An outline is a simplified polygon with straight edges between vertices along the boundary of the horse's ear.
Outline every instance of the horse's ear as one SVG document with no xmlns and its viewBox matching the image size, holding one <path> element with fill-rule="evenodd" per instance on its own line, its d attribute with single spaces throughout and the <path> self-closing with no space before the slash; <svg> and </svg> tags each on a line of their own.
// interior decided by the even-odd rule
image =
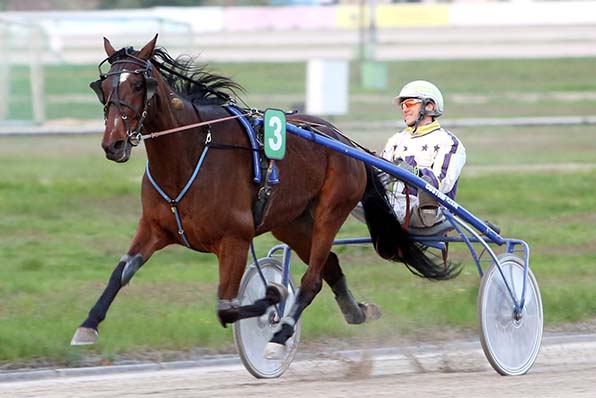
<svg viewBox="0 0 596 398">
<path fill-rule="evenodd" d="M 105 37 L 104 38 L 104 48 L 108 57 L 111 57 L 116 51 L 111 44 L 109 40 Z"/>
<path fill-rule="evenodd" d="M 153 39 L 142 48 L 139 53 L 138 57 L 144 60 L 148 60 L 152 55 L 155 48 L 158 35 L 159 34 L 156 34 Z"/>
</svg>

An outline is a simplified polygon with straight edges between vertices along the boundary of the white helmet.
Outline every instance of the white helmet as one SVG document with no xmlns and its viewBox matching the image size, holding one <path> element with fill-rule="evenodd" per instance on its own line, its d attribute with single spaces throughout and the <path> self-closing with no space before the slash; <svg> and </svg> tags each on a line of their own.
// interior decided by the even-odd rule
<svg viewBox="0 0 596 398">
<path fill-rule="evenodd" d="M 428 115 L 437 117 L 442 115 L 444 110 L 444 102 L 443 97 L 439 89 L 433 84 L 427 81 L 421 80 L 417 80 L 406 84 L 401 90 L 398 96 L 393 99 L 394 105 L 399 105 L 404 99 L 411 98 L 418 98 L 424 101 L 421 112 L 423 112 Z M 435 109 L 430 111 L 425 111 L 425 106 L 429 99 L 435 104 Z"/>
</svg>

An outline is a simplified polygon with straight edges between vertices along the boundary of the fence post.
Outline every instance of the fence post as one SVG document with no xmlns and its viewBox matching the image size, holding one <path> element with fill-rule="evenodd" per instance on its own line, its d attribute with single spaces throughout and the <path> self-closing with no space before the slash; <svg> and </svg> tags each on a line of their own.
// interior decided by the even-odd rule
<svg viewBox="0 0 596 398">
<path fill-rule="evenodd" d="M 10 56 L 11 52 L 9 48 L 9 43 L 8 38 L 9 32 L 8 28 L 2 24 L 0 24 L 0 53 L 2 56 L 0 59 L 0 121 L 5 121 L 8 119 L 9 111 L 10 85 L 10 71 L 11 73 Z"/>
<path fill-rule="evenodd" d="M 310 59 L 307 64 L 306 112 L 317 115 L 345 115 L 348 111 L 349 64 L 347 60 Z"/>
<path fill-rule="evenodd" d="M 43 67 L 43 57 L 42 53 L 44 50 L 42 44 L 42 27 L 33 26 L 31 34 L 30 57 L 30 73 L 33 114 L 34 123 L 39 124 L 43 124 L 45 121 L 44 84 Z"/>
</svg>

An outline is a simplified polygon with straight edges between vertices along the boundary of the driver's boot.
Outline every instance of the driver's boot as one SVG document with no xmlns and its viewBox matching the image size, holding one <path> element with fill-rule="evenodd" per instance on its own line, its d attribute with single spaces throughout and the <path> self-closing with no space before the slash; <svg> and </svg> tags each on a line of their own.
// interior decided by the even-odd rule
<svg viewBox="0 0 596 398">
<path fill-rule="evenodd" d="M 432 195 L 426 192 L 425 190 L 419 189 L 418 199 L 419 203 L 418 209 L 417 209 L 420 220 L 424 227 L 431 227 L 437 223 L 437 219 L 438 211 L 439 204 Z M 428 184 L 432 185 L 430 177 L 426 176 L 420 177 L 428 183 Z"/>
</svg>

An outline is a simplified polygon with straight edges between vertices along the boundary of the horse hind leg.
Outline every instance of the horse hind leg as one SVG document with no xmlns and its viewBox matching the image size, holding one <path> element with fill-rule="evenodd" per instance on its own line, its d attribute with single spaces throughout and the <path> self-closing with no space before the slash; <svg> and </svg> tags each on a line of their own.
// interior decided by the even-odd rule
<svg viewBox="0 0 596 398">
<path fill-rule="evenodd" d="M 348 324 L 359 324 L 380 318 L 381 314 L 379 307 L 376 304 L 357 302 L 354 298 L 347 284 L 346 278 L 341 269 L 337 255 L 331 252 L 325 265 L 323 276 L 324 280 L 329 284 L 335 296 L 335 299 L 345 319 Z"/>
<path fill-rule="evenodd" d="M 341 217 L 342 210 L 334 207 L 321 205 L 322 213 L 316 214 L 314 218 L 305 217 L 289 227 L 272 231 L 275 237 L 286 243 L 295 250 L 302 260 L 308 264 L 308 269 L 302 279 L 300 290 L 288 316 L 283 318 L 278 329 L 266 347 L 264 356 L 269 359 L 275 359 L 283 357 L 286 342 L 293 336 L 295 325 L 304 310 L 312 301 L 321 289 L 323 279 L 331 286 L 337 298 L 338 303 L 348 323 L 358 323 L 379 318 L 381 313 L 376 305 L 356 302 L 348 288 L 346 280 L 340 267 L 337 257 L 331 250 L 334 238 L 353 205 L 345 207 L 345 216 Z"/>
<path fill-rule="evenodd" d="M 337 256 L 334 252 L 330 252 L 323 270 L 323 279 L 331 288 L 335 296 L 335 299 L 345 319 L 348 324 L 360 324 L 380 318 L 381 314 L 379 307 L 374 304 L 368 303 L 357 302 L 348 287 L 346 278 L 341 269 Z M 299 307 L 295 303 L 295 307 L 290 310 L 291 316 L 283 319 L 278 331 L 276 333 L 266 347 L 264 356 L 268 359 L 283 359 L 285 351 L 285 344 L 288 339 L 292 337 L 297 320 L 304 308 Z"/>
<path fill-rule="evenodd" d="M 333 206 L 322 206 L 327 212 L 319 215 L 319 228 L 315 225 L 311 219 L 282 230 L 273 231 L 277 238 L 287 243 L 296 251 L 303 261 L 308 262 L 308 268 L 302 279 L 300 289 L 295 302 L 289 312 L 288 316 L 283 318 L 278 329 L 266 347 L 264 356 L 269 359 L 278 359 L 283 357 L 286 343 L 294 334 L 295 326 L 304 310 L 321 290 L 323 278 L 330 286 L 335 287 L 334 292 L 339 298 L 338 302 L 349 323 L 363 323 L 366 319 L 366 313 L 362 310 L 365 308 L 355 301 L 348 289 L 336 255 L 330 251 L 335 236 L 345 218 L 334 215 Z"/>
</svg>

